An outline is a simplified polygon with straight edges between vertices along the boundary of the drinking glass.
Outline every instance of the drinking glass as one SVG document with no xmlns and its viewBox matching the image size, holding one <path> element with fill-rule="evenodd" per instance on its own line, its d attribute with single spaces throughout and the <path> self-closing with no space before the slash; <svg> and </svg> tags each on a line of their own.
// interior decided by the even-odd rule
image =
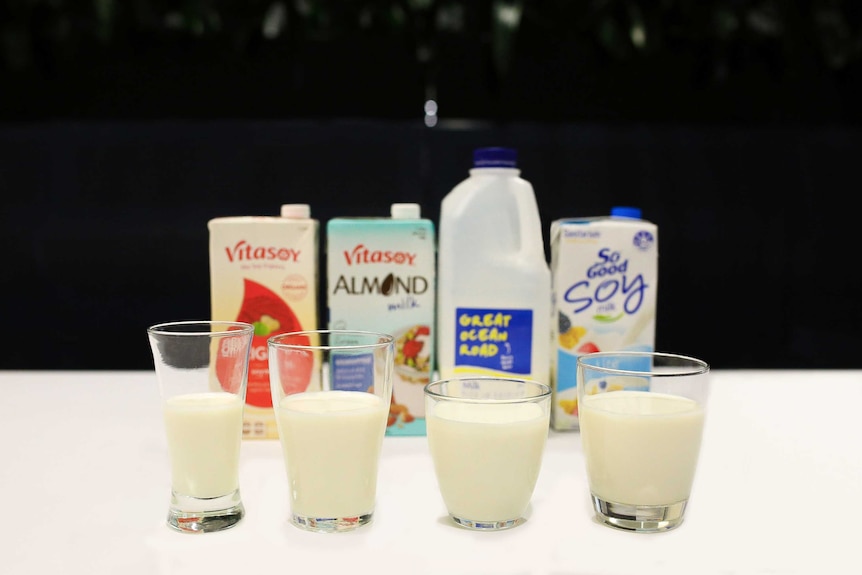
<svg viewBox="0 0 862 575">
<path fill-rule="evenodd" d="M 682 523 L 694 480 L 702 437 L 709 386 L 710 369 L 707 363 L 697 358 L 662 352 L 596 352 L 580 356 L 577 361 L 580 432 L 591 496 L 597 519 L 611 527 L 640 532 L 658 532 L 675 528 Z"/>
<path fill-rule="evenodd" d="M 547 385 L 527 380 L 495 377 L 464 377 L 432 382 L 425 387 L 427 437 L 440 492 L 450 516 L 456 524 L 473 530 L 492 531 L 515 527 L 523 522 L 540 470 L 549 429 L 551 390 Z"/>
<path fill-rule="evenodd" d="M 243 518 L 244 510 L 239 489 L 239 460 L 242 431 L 242 417 L 247 385 L 248 362 L 254 327 L 248 323 L 213 321 L 184 321 L 156 324 L 147 329 L 159 387 L 171 466 L 171 496 L 167 520 L 169 526 L 181 532 L 198 533 L 219 531 L 234 526 Z"/>
<path fill-rule="evenodd" d="M 349 531 L 371 522 L 375 508 L 378 466 L 392 393 L 395 345 L 393 336 L 380 333 L 343 330 L 316 330 L 281 334 L 268 338 L 271 393 L 287 474 L 291 522 L 299 528 L 320 532 Z"/>
</svg>

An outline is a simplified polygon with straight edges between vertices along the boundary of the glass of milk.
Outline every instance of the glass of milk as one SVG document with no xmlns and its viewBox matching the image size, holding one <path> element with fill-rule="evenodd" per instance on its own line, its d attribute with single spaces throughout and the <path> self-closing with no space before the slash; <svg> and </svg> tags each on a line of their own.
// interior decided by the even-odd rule
<svg viewBox="0 0 862 575">
<path fill-rule="evenodd" d="M 639 532 L 659 532 L 675 528 L 682 523 L 692 489 L 701 443 L 711 370 L 706 362 L 695 358 L 659 352 L 597 352 L 579 356 L 577 364 L 580 433 L 593 505 L 598 520 L 612 527 Z"/>
<path fill-rule="evenodd" d="M 342 330 L 315 330 L 281 334 L 268 338 L 268 355 L 272 399 L 287 475 L 291 522 L 301 529 L 320 532 L 349 531 L 370 523 L 374 514 L 379 460 L 391 402 L 394 370 L 395 338 L 391 335 L 373 332 Z"/>
<path fill-rule="evenodd" d="M 427 437 L 440 492 L 449 515 L 456 524 L 479 531 L 491 531 L 511 528 L 523 523 L 540 470 L 549 430 L 551 387 L 528 380 L 482 376 L 450 379 L 430 383 L 425 388 Z"/>
<path fill-rule="evenodd" d="M 153 325 L 147 330 L 161 396 L 171 470 L 172 490 L 167 520 L 169 526 L 181 532 L 198 533 L 221 531 L 237 524 L 245 514 L 239 488 L 239 461 L 250 350 L 254 331 L 252 324 L 240 322 L 210 321 L 182 321 Z"/>
</svg>

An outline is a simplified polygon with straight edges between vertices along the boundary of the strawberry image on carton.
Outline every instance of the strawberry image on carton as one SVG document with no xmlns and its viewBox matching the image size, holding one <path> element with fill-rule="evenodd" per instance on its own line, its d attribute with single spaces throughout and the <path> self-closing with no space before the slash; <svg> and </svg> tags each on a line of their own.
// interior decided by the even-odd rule
<svg viewBox="0 0 862 575">
<path fill-rule="evenodd" d="M 267 341 L 272 335 L 295 331 L 317 329 L 318 241 L 319 223 L 310 217 L 308 206 L 304 204 L 291 204 L 282 207 L 283 216 L 242 216 L 213 218 L 208 223 L 210 238 L 210 269 L 211 313 L 213 320 L 241 321 L 252 324 L 255 329 L 249 361 L 248 384 L 243 419 L 243 437 L 249 439 L 278 439 L 270 386 Z"/>
</svg>

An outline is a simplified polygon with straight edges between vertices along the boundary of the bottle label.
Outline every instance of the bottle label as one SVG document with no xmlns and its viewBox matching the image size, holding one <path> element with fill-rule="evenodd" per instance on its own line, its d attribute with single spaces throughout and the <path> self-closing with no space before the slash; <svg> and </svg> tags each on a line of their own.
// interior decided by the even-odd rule
<svg viewBox="0 0 862 575">
<path fill-rule="evenodd" d="M 455 372 L 463 372 L 489 370 L 525 376 L 531 373 L 533 311 L 528 309 L 462 308 L 457 308 L 455 326 Z"/>
</svg>

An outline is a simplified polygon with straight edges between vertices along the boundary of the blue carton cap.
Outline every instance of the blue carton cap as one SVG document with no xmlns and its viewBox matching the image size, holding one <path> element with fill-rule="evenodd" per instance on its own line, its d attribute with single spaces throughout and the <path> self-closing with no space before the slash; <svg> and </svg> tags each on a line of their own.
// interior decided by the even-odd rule
<svg viewBox="0 0 862 575">
<path fill-rule="evenodd" d="M 488 147 L 486 148 L 479 148 L 475 150 L 473 155 L 474 167 L 479 168 L 491 168 L 495 167 L 502 168 L 517 168 L 517 154 L 516 149 L 500 147 Z"/>
<path fill-rule="evenodd" d="M 615 217 L 620 217 L 637 219 L 641 219 L 641 209 L 636 207 L 626 206 L 615 206 L 611 208 L 610 216 Z"/>
</svg>

